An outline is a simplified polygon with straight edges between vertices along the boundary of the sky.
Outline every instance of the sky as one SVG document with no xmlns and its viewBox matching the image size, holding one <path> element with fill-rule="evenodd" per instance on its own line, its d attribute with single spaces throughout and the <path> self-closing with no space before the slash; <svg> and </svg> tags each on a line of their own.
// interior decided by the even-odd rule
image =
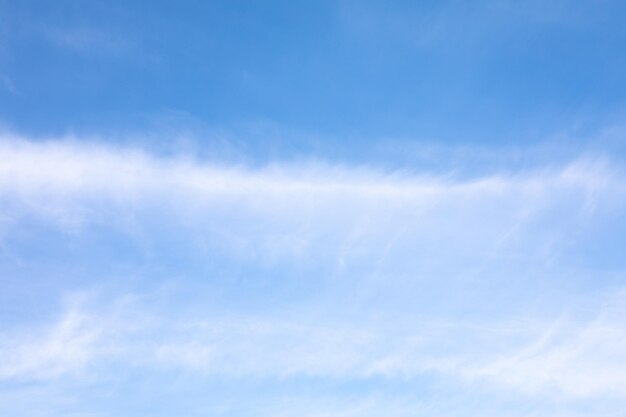
<svg viewBox="0 0 626 417">
<path fill-rule="evenodd" d="M 0 0 L 0 415 L 34 417 L 222 416 L 227 417 L 540 417 L 626 417 L 626 26 L 626 3 L 618 1 L 300 1 L 36 1 Z"/>
</svg>

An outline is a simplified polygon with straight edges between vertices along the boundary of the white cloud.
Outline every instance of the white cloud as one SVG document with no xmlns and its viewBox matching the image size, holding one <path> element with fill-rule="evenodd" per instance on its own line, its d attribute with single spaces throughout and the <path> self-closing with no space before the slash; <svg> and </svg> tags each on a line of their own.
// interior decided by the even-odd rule
<svg viewBox="0 0 626 417">
<path fill-rule="evenodd" d="M 608 161 L 583 159 L 557 167 L 495 174 L 472 179 L 317 163 L 277 163 L 259 168 L 202 162 L 188 156 L 162 157 L 141 150 L 65 140 L 37 142 L 5 137 L 0 142 L 0 231 L 6 240 L 19 230 L 51 225 L 81 242 L 81 234 L 99 226 L 99 234 L 115 229 L 130 240 L 141 234 L 168 242 L 172 236 L 160 228 L 168 224 L 195 251 L 225 265 L 247 266 L 254 272 L 267 265 L 314 264 L 314 276 L 297 276 L 304 283 L 311 279 L 328 286 L 314 302 L 291 309 L 260 312 L 205 306 L 200 299 L 183 300 L 195 307 L 187 311 L 178 304 L 146 299 L 133 305 L 106 303 L 107 309 L 86 302 L 70 305 L 56 322 L 45 325 L 21 322 L 0 334 L 0 379 L 51 381 L 106 373 L 107 368 L 181 374 L 210 379 L 255 378 L 277 380 L 302 377 L 355 381 L 377 378 L 388 381 L 416 381 L 427 375 L 473 390 L 503 390 L 534 398 L 552 396 L 565 399 L 626 397 L 624 326 L 619 311 L 621 296 L 598 308 L 598 293 L 608 294 L 616 288 L 601 283 L 602 272 L 574 268 L 574 260 L 561 256 L 573 247 L 585 244 L 585 233 L 599 217 L 604 223 L 624 211 L 624 174 Z M 564 309 L 557 304 L 566 289 L 553 290 L 564 282 L 574 289 L 578 277 L 599 282 L 584 298 L 599 314 L 577 315 L 583 307 L 574 303 L 572 318 L 553 321 Z M 341 404 L 327 415 L 378 415 L 382 405 L 365 401 L 361 407 Z M 286 300 L 267 289 L 265 294 L 280 304 Z M 180 300 L 181 294 L 164 294 L 163 298 Z M 471 314 L 493 303 L 494 310 Z M 291 415 L 288 406 L 274 415 Z"/>
<path fill-rule="evenodd" d="M 623 298 L 621 292 L 590 318 L 514 320 L 490 319 L 479 323 L 465 320 L 447 320 L 425 317 L 419 322 L 387 324 L 383 322 L 311 321 L 303 318 L 267 317 L 222 314 L 215 317 L 193 316 L 174 320 L 164 313 L 148 314 L 145 305 L 113 302 L 114 308 L 100 309 L 86 302 L 69 304 L 58 321 L 50 324 L 2 334 L 0 380 L 51 380 L 71 376 L 75 378 L 101 370 L 112 364 L 128 369 L 170 370 L 212 378 L 258 378 L 281 379 L 303 376 L 336 380 L 362 380 L 375 377 L 390 381 L 419 379 L 427 373 L 478 389 L 491 386 L 500 390 L 512 390 L 530 397 L 574 399 L 579 398 L 624 398 L 626 394 L 626 345 L 623 340 L 626 328 L 622 320 Z"/>
<path fill-rule="evenodd" d="M 0 365 L 0 379 L 46 379 L 55 378 L 70 373 L 78 373 L 93 361 L 97 354 L 97 345 L 101 340 L 101 330 L 94 319 L 76 308 L 71 308 L 63 314 L 59 321 L 49 326 L 36 329 L 21 329 L 12 334 L 8 333 L 3 334 L 0 344 L 0 355 L 3 359 Z"/>
<path fill-rule="evenodd" d="M 624 297 L 622 292 L 611 298 L 609 304 L 602 309 L 596 317 L 584 321 L 572 322 L 565 321 L 549 327 L 528 345 L 468 370 L 472 377 L 489 379 L 537 395 L 544 395 L 556 392 L 571 397 L 587 397 L 601 395 L 622 397 L 626 396 L 626 344 L 624 337 L 626 330 L 626 325 L 623 320 L 624 306 Z"/>
<path fill-rule="evenodd" d="M 621 175 L 604 162 L 582 160 L 558 169 L 502 174 L 468 180 L 401 172 L 389 173 L 364 167 L 339 167 L 321 163 L 269 165 L 259 169 L 202 163 L 187 157 L 171 158 L 157 157 L 136 149 L 117 149 L 103 145 L 63 141 L 33 142 L 5 138 L 0 144 L 0 193 L 3 197 L 2 211 L 5 218 L 17 219 L 26 214 L 38 216 L 73 231 L 105 217 L 110 227 L 121 227 L 109 213 L 132 214 L 138 218 L 154 218 L 155 210 L 182 227 L 221 236 L 221 245 L 242 252 L 259 251 L 269 259 L 286 253 L 290 256 L 331 249 L 343 261 L 344 255 L 412 242 L 439 246 L 444 242 L 453 253 L 456 249 L 482 257 L 523 240 L 526 227 L 547 219 L 554 220 L 551 229 L 558 234 L 571 232 L 578 220 L 593 215 L 596 205 L 623 200 L 624 188 Z"/>
</svg>

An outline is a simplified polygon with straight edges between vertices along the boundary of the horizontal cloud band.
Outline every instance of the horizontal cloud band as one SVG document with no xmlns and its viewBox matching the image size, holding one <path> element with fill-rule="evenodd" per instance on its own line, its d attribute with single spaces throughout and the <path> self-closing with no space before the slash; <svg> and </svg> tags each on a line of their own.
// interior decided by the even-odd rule
<svg viewBox="0 0 626 417">
<path fill-rule="evenodd" d="M 173 236 L 202 262 L 218 265 L 228 274 L 241 270 L 254 277 L 274 271 L 273 281 L 297 280 L 319 290 L 316 299 L 301 307 L 302 316 L 288 318 L 276 312 L 265 315 L 203 310 L 199 300 L 196 312 L 178 320 L 170 319 L 168 312 L 148 313 L 148 306 L 139 304 L 131 313 L 120 310 L 103 311 L 75 306 L 68 308 L 57 323 L 47 326 L 27 324 L 2 334 L 0 378 L 7 380 L 46 380 L 87 373 L 108 364 L 139 368 L 172 369 L 209 376 L 283 378 L 302 376 L 337 379 L 412 379 L 429 372 L 467 382 L 491 381 L 529 393 L 556 391 L 571 397 L 626 395 L 625 362 L 624 325 L 615 317 L 616 303 L 597 309 L 592 319 L 555 322 L 543 304 L 530 315 L 519 315 L 526 305 L 562 301 L 558 291 L 543 300 L 533 291 L 557 288 L 571 281 L 589 282 L 602 275 L 569 253 L 585 253 L 590 237 L 624 212 L 624 175 L 608 162 L 584 157 L 567 165 L 470 178 L 414 172 L 390 172 L 365 166 L 352 167 L 315 162 L 300 165 L 280 161 L 261 168 L 203 162 L 187 157 L 161 157 L 142 150 L 68 141 L 37 142 L 5 137 L 0 140 L 0 239 L 10 243 L 22 230 L 47 231 L 50 224 L 61 232 L 58 244 L 87 241 L 90 229 L 100 236 L 113 232 L 116 240 L 98 248 L 112 253 L 122 240 L 171 242 Z M 503 296 L 498 306 L 502 317 L 460 317 L 459 311 L 491 302 Z M 169 251 L 157 248 L 151 267 L 164 269 Z M 366 319 L 372 308 L 397 324 L 391 325 Z M 614 286 L 597 286 L 611 300 L 623 300 Z M 288 300 L 267 290 L 263 295 L 287 306 Z M 204 279 L 185 272 L 186 285 Z M 214 278 L 214 289 L 232 285 Z M 314 306 L 323 304 L 328 311 L 320 315 Z M 348 308 L 355 319 L 346 320 Z"/>
</svg>

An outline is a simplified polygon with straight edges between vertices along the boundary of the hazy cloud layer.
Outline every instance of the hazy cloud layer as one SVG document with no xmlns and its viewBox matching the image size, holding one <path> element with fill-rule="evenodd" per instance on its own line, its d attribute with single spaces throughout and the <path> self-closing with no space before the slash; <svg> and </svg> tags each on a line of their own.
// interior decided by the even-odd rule
<svg viewBox="0 0 626 417">
<path fill-rule="evenodd" d="M 626 398 L 623 304 L 623 265 L 615 253 L 591 253 L 591 239 L 602 239 L 624 226 L 618 220 L 624 212 L 624 175 L 610 159 L 581 157 L 567 164 L 470 178 L 421 172 L 387 172 L 362 166 L 341 166 L 320 162 L 303 164 L 277 163 L 258 168 L 204 162 L 189 155 L 160 157 L 143 150 L 61 140 L 41 142 L 5 137 L 0 144 L 0 201 L 2 253 L 5 287 L 32 289 L 30 297 L 5 295 L 4 317 L 13 317 L 0 334 L 0 379 L 42 388 L 47 399 L 54 391 L 116 382 L 125 388 L 136 375 L 157 373 L 195 381 L 264 381 L 274 392 L 262 400 L 266 415 L 293 415 L 287 404 L 311 400 L 311 395 L 294 393 L 290 401 L 276 397 L 284 384 L 313 380 L 346 385 L 385 381 L 376 393 L 366 388 L 346 404 L 346 397 L 327 398 L 327 415 L 376 415 L 387 406 L 404 416 L 430 409 L 454 416 L 443 407 L 469 395 L 488 396 L 494 390 L 509 399 L 482 412 L 494 413 L 526 398 L 538 409 L 573 413 L 554 405 L 587 402 L 594 411 Z M 409 387 L 436 387 L 456 399 L 443 403 L 434 396 L 425 403 L 410 401 Z M 23 306 L 52 298 L 62 305 L 50 307 L 46 317 L 16 318 Z M 36 288 L 53 275 L 55 284 L 47 295 Z M 39 246 L 54 241 L 55 252 L 48 256 Z M 0 406 L 15 411 L 23 401 L 16 400 Z M 124 261 L 124 249 L 142 256 Z M 27 395 L 14 387 L 7 395 Z M 394 384 L 404 387 L 402 393 L 394 395 Z M 31 259 L 40 259 L 41 268 L 33 268 Z M 126 269 L 114 269 L 116 263 L 124 263 Z M 96 248 L 96 256 L 82 249 Z M 596 268 L 600 261 L 612 268 Z M 110 395 L 123 396 L 124 388 Z"/>
</svg>

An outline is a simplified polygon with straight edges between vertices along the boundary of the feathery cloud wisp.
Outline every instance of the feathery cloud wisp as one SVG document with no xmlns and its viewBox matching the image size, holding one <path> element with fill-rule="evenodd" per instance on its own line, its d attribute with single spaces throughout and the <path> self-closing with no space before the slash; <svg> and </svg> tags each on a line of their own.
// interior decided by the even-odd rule
<svg viewBox="0 0 626 417">
<path fill-rule="evenodd" d="M 202 162 L 189 157 L 160 157 L 141 150 L 62 141 L 37 142 L 6 138 L 0 144 L 0 203 L 3 268 L 13 274 L 22 273 L 33 254 L 44 262 L 19 285 L 36 287 L 39 277 L 63 263 L 62 273 L 50 298 L 86 288 L 118 293 L 162 294 L 123 308 L 74 303 L 49 324 L 23 318 L 1 333 L 0 356 L 11 359 L 0 365 L 0 377 L 6 381 L 92 381 L 136 372 L 174 373 L 208 381 L 249 378 L 271 381 L 296 380 L 419 382 L 430 376 L 466 390 L 499 390 L 521 398 L 623 398 L 626 372 L 619 366 L 626 352 L 620 336 L 624 331 L 615 309 L 621 297 L 607 307 L 601 305 L 607 294 L 620 290 L 619 277 L 588 289 L 598 276 L 615 276 L 620 271 L 592 270 L 595 259 L 571 254 L 586 254 L 590 238 L 616 228 L 607 224 L 624 212 L 624 174 L 607 160 L 582 159 L 561 166 L 467 178 L 314 163 L 304 166 L 280 162 L 260 168 Z M 111 269 L 107 264 L 120 262 L 119 247 L 151 253 L 124 261 L 131 269 Z M 38 242 L 54 241 L 60 255 L 41 258 Z M 120 277 L 100 276 L 97 283 L 80 274 L 82 262 L 88 272 L 113 271 Z M 128 282 L 127 271 L 144 276 L 143 280 Z M 31 230 L 34 236 L 24 243 L 23 232 Z M 586 290 L 584 306 L 579 300 L 581 288 Z M 79 270 L 74 281 L 69 264 Z M 598 314 L 581 314 L 588 307 Z M 182 281 L 188 293 L 175 286 Z M 97 245 L 97 252 L 82 250 Z"/>
</svg>

